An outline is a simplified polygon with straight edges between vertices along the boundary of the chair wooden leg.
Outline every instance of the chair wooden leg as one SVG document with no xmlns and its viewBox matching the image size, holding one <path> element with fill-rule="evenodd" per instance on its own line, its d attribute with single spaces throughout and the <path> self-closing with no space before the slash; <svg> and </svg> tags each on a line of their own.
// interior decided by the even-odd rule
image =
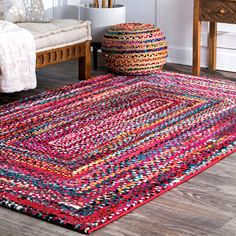
<svg viewBox="0 0 236 236">
<path fill-rule="evenodd" d="M 85 51 L 85 55 L 84 57 L 80 57 L 79 60 L 79 78 L 77 79 L 81 80 L 85 80 L 91 78 L 91 53 L 90 42 L 86 42 Z"/>
<path fill-rule="evenodd" d="M 101 45 L 102 47 L 101 43 L 94 42 L 92 43 L 93 51 L 93 67 L 96 71 L 97 69 L 97 62 L 98 50 L 101 49 Z"/>
<path fill-rule="evenodd" d="M 98 49 L 96 45 L 97 44 L 93 44 L 93 66 L 96 71 L 97 69 L 97 55 Z"/>
</svg>

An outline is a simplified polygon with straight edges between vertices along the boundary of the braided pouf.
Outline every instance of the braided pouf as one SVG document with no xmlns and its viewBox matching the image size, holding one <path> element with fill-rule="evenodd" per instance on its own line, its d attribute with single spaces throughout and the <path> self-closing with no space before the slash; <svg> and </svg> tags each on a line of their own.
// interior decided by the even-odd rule
<svg viewBox="0 0 236 236">
<path fill-rule="evenodd" d="M 138 75 L 149 74 L 160 71 L 163 67 L 166 62 L 167 54 L 167 42 L 163 32 L 161 32 L 159 28 L 157 28 L 153 25 L 149 24 L 133 23 L 122 24 L 116 25 L 110 28 L 104 36 L 102 47 L 103 56 L 105 60 L 107 67 L 112 71 L 118 73 L 130 75 Z"/>
</svg>

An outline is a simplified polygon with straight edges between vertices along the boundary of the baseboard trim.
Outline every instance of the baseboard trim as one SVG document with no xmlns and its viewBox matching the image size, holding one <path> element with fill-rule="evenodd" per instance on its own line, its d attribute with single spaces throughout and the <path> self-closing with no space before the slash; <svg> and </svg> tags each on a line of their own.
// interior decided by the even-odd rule
<svg viewBox="0 0 236 236">
<path fill-rule="evenodd" d="M 217 70 L 222 70 L 227 71 L 236 72 L 236 50 L 229 49 L 223 48 L 217 48 Z M 181 47 L 169 46 L 169 55 L 167 61 L 167 62 L 186 65 L 192 66 L 192 48 L 185 48 Z M 208 49 L 202 46 L 201 51 L 201 67 L 206 68 L 208 67 L 207 61 L 208 55 Z"/>
</svg>

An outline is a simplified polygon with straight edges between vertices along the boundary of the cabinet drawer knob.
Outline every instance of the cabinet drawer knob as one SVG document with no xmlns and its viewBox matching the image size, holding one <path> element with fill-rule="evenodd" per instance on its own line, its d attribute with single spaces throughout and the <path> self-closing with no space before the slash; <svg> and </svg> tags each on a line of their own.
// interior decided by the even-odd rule
<svg viewBox="0 0 236 236">
<path fill-rule="evenodd" d="M 220 14 L 224 14 L 225 13 L 225 9 L 220 9 L 219 12 Z"/>
</svg>

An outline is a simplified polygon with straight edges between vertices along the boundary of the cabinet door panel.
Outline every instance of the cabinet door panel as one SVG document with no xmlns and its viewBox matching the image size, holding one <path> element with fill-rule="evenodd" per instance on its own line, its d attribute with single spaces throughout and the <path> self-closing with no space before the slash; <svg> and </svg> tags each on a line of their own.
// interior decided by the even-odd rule
<svg viewBox="0 0 236 236">
<path fill-rule="evenodd" d="M 226 1 L 220 0 L 201 0 L 200 3 L 200 10 L 201 8 L 200 15 L 200 19 L 203 21 L 217 22 L 232 23 L 236 23 L 236 1 L 224 0 Z"/>
</svg>

